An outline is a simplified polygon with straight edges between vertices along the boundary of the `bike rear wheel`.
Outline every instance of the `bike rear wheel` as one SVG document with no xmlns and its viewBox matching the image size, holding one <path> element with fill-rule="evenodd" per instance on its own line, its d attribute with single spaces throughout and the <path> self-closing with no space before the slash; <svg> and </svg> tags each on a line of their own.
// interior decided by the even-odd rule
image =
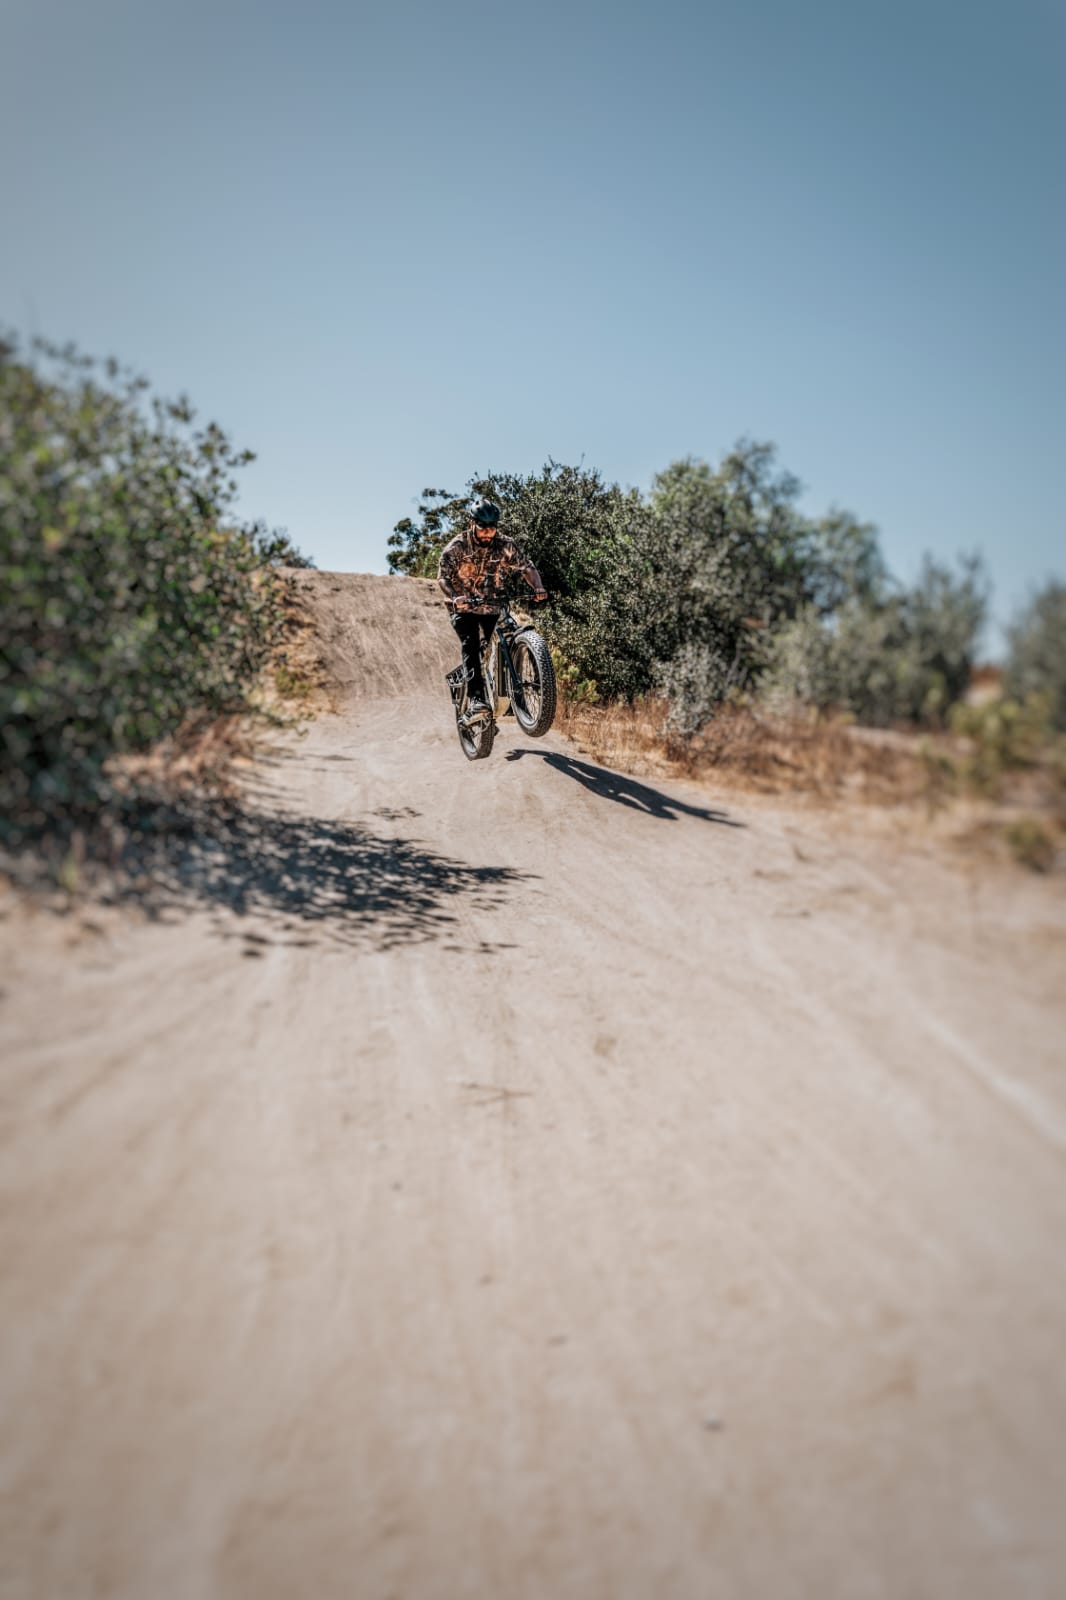
<svg viewBox="0 0 1066 1600">
<path fill-rule="evenodd" d="M 461 748 L 467 759 L 472 761 L 486 758 L 491 754 L 496 730 L 494 721 L 490 715 L 472 724 L 466 724 L 457 711 L 457 726 Z"/>
<path fill-rule="evenodd" d="M 514 674 L 511 687 L 511 701 L 516 719 L 525 733 L 534 737 L 543 736 L 550 728 L 555 717 L 557 695 L 555 675 L 548 647 L 543 638 L 532 629 L 524 629 L 509 645 Z"/>
</svg>

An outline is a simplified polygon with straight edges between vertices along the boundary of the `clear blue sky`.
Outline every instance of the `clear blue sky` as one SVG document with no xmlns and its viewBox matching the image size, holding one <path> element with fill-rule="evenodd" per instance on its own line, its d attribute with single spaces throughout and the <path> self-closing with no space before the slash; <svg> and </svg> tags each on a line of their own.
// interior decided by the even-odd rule
<svg viewBox="0 0 1066 1600">
<path fill-rule="evenodd" d="M 1066 7 L 1051 1 L 734 0 L 515 4 L 410 0 L 0 0 L 0 321 L 123 358 L 168 393 L 184 392 L 260 457 L 246 476 L 242 510 L 284 527 L 324 567 L 384 571 L 386 534 L 426 484 L 457 490 L 475 470 L 536 470 L 548 456 L 598 466 L 608 478 L 640 486 L 678 455 L 716 457 L 742 433 L 775 440 L 815 511 L 837 502 L 880 524 L 890 565 L 910 577 L 922 551 L 984 550 L 1002 618 L 1039 578 L 1066 570 L 1062 475 L 1066 357 Z"/>
</svg>

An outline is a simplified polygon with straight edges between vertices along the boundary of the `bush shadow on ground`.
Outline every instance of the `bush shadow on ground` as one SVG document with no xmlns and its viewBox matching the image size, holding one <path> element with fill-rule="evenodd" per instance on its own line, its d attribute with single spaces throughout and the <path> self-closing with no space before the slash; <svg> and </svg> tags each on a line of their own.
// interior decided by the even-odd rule
<svg viewBox="0 0 1066 1600">
<path fill-rule="evenodd" d="M 538 757 L 551 767 L 572 778 L 592 793 L 648 815 L 665 820 L 675 820 L 684 815 L 734 828 L 742 828 L 744 824 L 715 809 L 690 805 L 676 797 L 613 771 L 558 752 L 516 748 L 509 752 L 506 759 L 512 761 L 528 756 Z"/>
<path fill-rule="evenodd" d="M 510 888 L 532 875 L 507 867 L 475 865 L 442 857 L 412 838 L 387 838 L 358 823 L 245 809 L 213 800 L 128 817 L 121 829 L 112 832 L 109 851 L 95 839 L 86 846 L 78 893 L 98 904 L 135 907 L 152 920 L 171 922 L 195 911 L 217 912 L 223 936 L 247 939 L 250 955 L 266 944 L 328 945 L 382 951 L 431 940 L 446 940 L 449 947 L 496 948 L 464 925 L 469 914 L 502 908 Z M 55 889 L 56 875 L 42 864 L 36 885 L 27 871 L 18 874 L 25 888 Z M 65 909 L 71 901 L 47 896 L 56 909 Z M 243 918 L 251 924 L 246 934 L 239 926 Z"/>
</svg>

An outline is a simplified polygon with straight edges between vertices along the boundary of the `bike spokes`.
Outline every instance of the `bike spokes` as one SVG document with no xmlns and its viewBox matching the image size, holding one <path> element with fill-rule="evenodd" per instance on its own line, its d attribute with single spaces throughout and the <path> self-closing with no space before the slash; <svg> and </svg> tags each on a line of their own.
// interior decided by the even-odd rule
<svg viewBox="0 0 1066 1600">
<path fill-rule="evenodd" d="M 519 642 L 515 647 L 513 653 L 514 675 L 514 685 L 521 710 L 529 722 L 536 722 L 540 715 L 542 698 L 540 677 L 530 651 L 524 642 Z"/>
</svg>

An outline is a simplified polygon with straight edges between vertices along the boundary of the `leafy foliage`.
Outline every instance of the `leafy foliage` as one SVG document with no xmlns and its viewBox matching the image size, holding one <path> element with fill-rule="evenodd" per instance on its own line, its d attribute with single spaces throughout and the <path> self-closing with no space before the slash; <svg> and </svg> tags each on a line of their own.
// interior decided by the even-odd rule
<svg viewBox="0 0 1066 1600">
<path fill-rule="evenodd" d="M 581 680 L 594 680 L 600 692 L 610 696 L 636 693 L 651 682 L 650 664 L 645 663 L 644 616 L 632 597 L 639 564 L 635 530 L 646 514 L 639 496 L 605 483 L 598 472 L 548 461 L 539 473 L 524 475 L 495 473 L 471 478 L 463 495 L 424 489 L 417 519 L 406 518 L 397 523 L 388 541 L 390 570 L 417 576 L 436 576 L 441 550 L 453 535 L 466 527 L 470 499 L 485 495 L 501 507 L 503 527 L 534 560 L 554 600 L 543 624 L 551 644 L 571 662 Z M 634 673 L 634 660 L 643 664 Z"/>
<path fill-rule="evenodd" d="M 764 636 L 806 604 L 815 604 L 820 585 L 826 587 L 828 557 L 796 507 L 800 484 L 792 475 L 775 471 L 775 453 L 771 445 L 741 441 L 715 470 L 702 461 L 676 461 L 654 480 L 649 503 L 650 519 L 644 538 L 651 650 L 656 680 L 672 701 L 671 723 L 679 732 L 696 732 L 730 693 L 751 688 L 761 673 L 765 651 Z"/>
<path fill-rule="evenodd" d="M 1021 701 L 1008 698 L 995 699 L 983 704 L 959 704 L 952 708 L 950 723 L 952 731 L 967 741 L 969 750 L 963 766 L 963 777 L 968 786 L 982 794 L 993 797 L 998 795 L 1005 776 L 1011 773 L 1047 767 L 1052 776 L 1066 777 L 1066 741 L 1056 737 L 1050 721 L 1050 701 L 1046 695 L 1034 694 Z"/>
<path fill-rule="evenodd" d="M 27 360 L 7 341 L 0 345 L 0 605 L 6 624 L 0 644 L 0 798 L 5 816 L 23 828 L 101 802 L 111 791 L 104 767 L 111 756 L 145 749 L 195 713 L 239 710 L 279 631 L 282 610 L 273 568 L 303 560 L 283 535 L 232 520 L 237 472 L 253 455 L 235 450 L 216 423 L 199 427 L 189 402 L 149 398 L 145 380 L 66 350 L 39 345 Z"/>
<path fill-rule="evenodd" d="M 1053 869 L 1057 854 L 1055 839 L 1044 821 L 1036 817 L 1022 817 L 1010 824 L 1006 830 L 1006 841 L 1011 852 L 1017 862 L 1037 873 L 1048 873 Z"/>
<path fill-rule="evenodd" d="M 466 497 L 453 495 L 449 491 L 424 488 L 418 510 L 418 520 L 406 517 L 397 522 L 387 541 L 389 572 L 422 577 L 436 577 L 441 552 L 448 541 L 465 523 L 467 506 L 476 491 L 472 485 Z"/>
<path fill-rule="evenodd" d="M 958 573 L 928 559 L 916 584 L 906 591 L 891 583 L 874 526 L 837 507 L 815 520 L 799 512 L 799 480 L 778 469 L 773 445 L 743 439 L 715 466 L 692 458 L 674 462 L 656 477 L 647 496 L 606 484 L 596 471 L 549 462 L 538 475 L 497 474 L 471 480 L 463 497 L 426 490 L 418 519 L 399 522 L 390 540 L 391 569 L 434 576 L 444 542 L 465 523 L 468 498 L 485 493 L 502 505 L 505 525 L 536 560 L 553 599 L 544 630 L 579 681 L 593 682 L 602 699 L 631 699 L 657 688 L 670 700 L 669 729 L 687 735 L 700 730 L 723 701 L 760 690 L 774 698 L 843 709 L 870 723 L 912 720 L 938 724 L 965 690 L 986 601 L 979 564 L 965 561 Z"/>
<path fill-rule="evenodd" d="M 1049 581 L 1036 593 L 1008 631 L 1009 650 L 1005 678 L 1007 690 L 1017 697 L 1039 694 L 1047 697 L 1054 726 L 1061 731 L 1066 731 L 1066 583 Z"/>
<path fill-rule="evenodd" d="M 958 574 L 927 558 L 917 583 L 911 589 L 892 592 L 885 583 L 845 598 L 833 613 L 821 615 L 812 603 L 773 634 L 768 644 L 763 692 L 771 702 L 797 701 L 826 710 L 845 710 L 861 722 L 877 726 L 903 720 L 940 726 L 949 708 L 965 693 L 986 605 L 981 566 L 975 559 L 964 561 Z"/>
</svg>

